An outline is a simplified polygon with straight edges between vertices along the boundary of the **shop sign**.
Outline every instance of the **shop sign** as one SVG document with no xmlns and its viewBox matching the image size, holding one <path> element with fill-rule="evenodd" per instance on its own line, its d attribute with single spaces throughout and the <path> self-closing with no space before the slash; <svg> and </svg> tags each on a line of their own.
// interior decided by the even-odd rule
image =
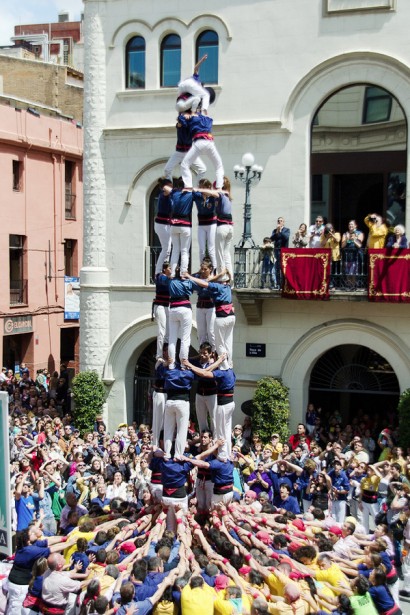
<svg viewBox="0 0 410 615">
<path fill-rule="evenodd" d="M 32 332 L 33 328 L 32 315 L 22 315 L 24 316 L 8 317 L 4 318 L 4 335 L 11 335 L 27 333 Z"/>
</svg>

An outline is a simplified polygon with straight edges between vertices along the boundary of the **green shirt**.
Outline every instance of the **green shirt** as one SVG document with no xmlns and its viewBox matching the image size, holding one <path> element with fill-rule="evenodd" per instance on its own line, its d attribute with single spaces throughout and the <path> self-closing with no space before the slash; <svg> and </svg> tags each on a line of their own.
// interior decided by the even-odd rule
<svg viewBox="0 0 410 615">
<path fill-rule="evenodd" d="M 354 595 L 350 597 L 350 603 L 352 608 L 355 615 L 378 615 L 378 612 L 374 605 L 373 600 L 368 592 L 364 595 Z"/>
</svg>

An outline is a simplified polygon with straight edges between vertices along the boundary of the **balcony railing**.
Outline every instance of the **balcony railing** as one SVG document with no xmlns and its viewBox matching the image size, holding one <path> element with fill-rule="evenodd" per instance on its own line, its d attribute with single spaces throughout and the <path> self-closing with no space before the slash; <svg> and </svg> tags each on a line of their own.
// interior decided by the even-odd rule
<svg viewBox="0 0 410 615">
<path fill-rule="evenodd" d="M 10 280 L 10 305 L 28 304 L 28 285 L 27 280 Z"/>
<path fill-rule="evenodd" d="M 239 289 L 266 289 L 275 290 L 275 286 L 280 284 L 276 281 L 274 265 L 268 266 L 261 261 L 261 250 L 257 247 L 236 247 L 234 258 L 234 286 Z M 365 250 L 358 251 L 354 250 L 342 250 L 341 261 L 332 265 L 332 271 L 330 279 L 330 290 L 336 292 L 351 292 L 367 290 L 367 255 Z"/>
<path fill-rule="evenodd" d="M 145 282 L 147 285 L 151 284 L 155 284 L 155 271 L 156 265 L 159 255 L 161 252 L 161 246 L 146 246 L 146 259 Z"/>
</svg>

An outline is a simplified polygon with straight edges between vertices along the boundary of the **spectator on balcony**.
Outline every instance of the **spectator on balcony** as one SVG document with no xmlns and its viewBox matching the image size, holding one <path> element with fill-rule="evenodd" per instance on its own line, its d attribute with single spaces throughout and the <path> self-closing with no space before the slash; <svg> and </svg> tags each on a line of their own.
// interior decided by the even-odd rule
<svg viewBox="0 0 410 615">
<path fill-rule="evenodd" d="M 343 234 L 341 244 L 343 259 L 343 273 L 349 276 L 348 281 L 349 286 L 355 287 L 354 275 L 355 277 L 359 271 L 359 266 L 362 262 L 362 248 L 364 240 L 364 233 L 357 228 L 357 224 L 355 220 L 350 220 L 348 224 L 348 231 Z"/>
<path fill-rule="evenodd" d="M 335 288 L 335 281 L 340 274 L 340 262 L 341 258 L 340 251 L 340 245 L 341 237 L 339 232 L 335 232 L 333 225 L 329 223 L 325 225 L 323 234 L 321 237 L 321 247 L 327 248 L 331 249 L 332 266 L 331 271 L 331 277 L 330 288 Z"/>
<path fill-rule="evenodd" d="M 281 248 L 287 248 L 289 244 L 290 230 L 289 228 L 285 227 L 285 221 L 283 217 L 279 217 L 277 221 L 277 227 L 272 231 L 271 240 L 275 248 L 274 252 L 275 256 L 275 267 L 276 281 L 279 286 L 281 285 Z"/>
<path fill-rule="evenodd" d="M 369 214 L 365 217 L 364 221 L 366 225 L 369 229 L 369 233 L 367 241 L 367 247 L 371 249 L 381 249 L 385 247 L 385 242 L 388 232 L 387 226 L 384 224 L 383 219 L 379 214 L 373 213 L 374 214 Z"/>
<path fill-rule="evenodd" d="M 293 236 L 292 241 L 294 248 L 306 248 L 309 244 L 309 236 L 307 226 L 305 223 L 301 223 L 297 231 Z"/>
<path fill-rule="evenodd" d="M 277 288 L 277 283 L 275 271 L 275 267 L 274 246 L 270 237 L 265 237 L 263 240 L 263 244 L 260 248 L 261 276 L 261 288 L 264 288 L 268 278 L 268 284 L 271 289 Z"/>
<path fill-rule="evenodd" d="M 311 225 L 308 230 L 309 240 L 309 248 L 321 248 L 321 238 L 323 234 L 324 230 L 324 221 L 323 216 L 318 215 L 315 220 L 315 224 Z"/>
<path fill-rule="evenodd" d="M 387 240 L 386 244 L 386 248 L 407 248 L 408 244 L 408 241 L 405 234 L 405 227 L 402 225 L 396 225 L 394 228 L 394 235 L 390 235 Z"/>
</svg>

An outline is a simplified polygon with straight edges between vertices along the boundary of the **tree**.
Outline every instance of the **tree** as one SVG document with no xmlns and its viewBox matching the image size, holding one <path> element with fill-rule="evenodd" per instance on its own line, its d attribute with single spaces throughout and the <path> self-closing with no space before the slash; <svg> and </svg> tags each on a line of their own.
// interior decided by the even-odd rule
<svg viewBox="0 0 410 615">
<path fill-rule="evenodd" d="M 75 403 L 75 423 L 82 436 L 86 432 L 93 431 L 96 415 L 101 413 L 106 396 L 106 392 L 105 387 L 98 374 L 94 371 L 81 372 L 73 379 L 72 390 Z"/>
<path fill-rule="evenodd" d="M 400 396 L 398 407 L 399 425 L 399 434 L 400 446 L 404 449 L 405 453 L 410 445 L 410 388 L 403 392 Z"/>
<path fill-rule="evenodd" d="M 266 377 L 258 381 L 253 400 L 255 408 L 252 420 L 253 431 L 258 432 L 263 442 L 269 442 L 272 433 L 279 433 L 282 442 L 286 442 L 289 437 L 289 421 L 290 409 L 288 395 L 289 389 L 284 385 L 280 379 L 276 379 L 272 377 Z"/>
</svg>

